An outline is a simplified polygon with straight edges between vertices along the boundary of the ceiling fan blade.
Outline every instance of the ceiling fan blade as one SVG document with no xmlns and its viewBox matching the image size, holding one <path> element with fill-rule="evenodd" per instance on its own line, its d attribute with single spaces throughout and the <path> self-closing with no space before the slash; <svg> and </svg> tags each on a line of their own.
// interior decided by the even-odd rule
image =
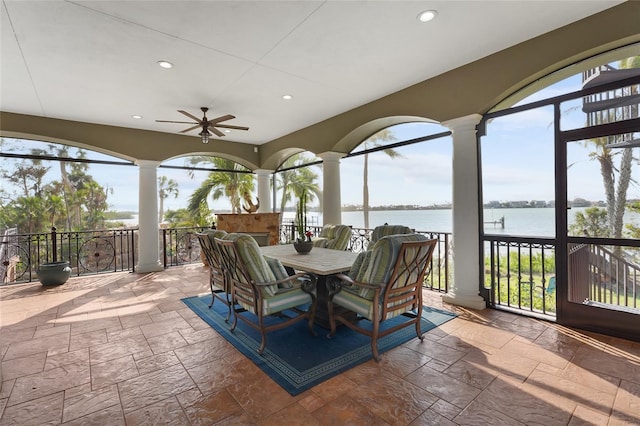
<svg viewBox="0 0 640 426">
<path fill-rule="evenodd" d="M 196 124 L 195 126 L 188 128 L 179 132 L 180 133 L 185 133 L 195 129 L 201 127 L 200 124 Z"/>
<path fill-rule="evenodd" d="M 227 115 L 221 116 L 214 119 L 209 120 L 207 121 L 211 124 L 209 125 L 214 125 L 220 122 L 225 121 L 236 118 L 235 116 L 229 114 Z"/>
<path fill-rule="evenodd" d="M 181 113 L 186 116 L 194 120 L 198 123 L 202 123 L 202 120 L 187 112 L 182 110 L 178 110 L 179 113 Z"/>
<path fill-rule="evenodd" d="M 214 127 L 209 127 L 208 129 L 212 131 L 215 134 L 220 137 L 226 136 L 224 134 L 224 133 Z"/>
<path fill-rule="evenodd" d="M 221 124 L 217 124 L 216 127 L 232 129 L 239 130 L 249 130 L 249 127 L 239 126 L 229 125 Z"/>
<path fill-rule="evenodd" d="M 160 120 L 154 120 L 157 122 L 170 123 L 187 124 L 195 124 L 197 123 L 190 122 L 178 121 Z"/>
</svg>

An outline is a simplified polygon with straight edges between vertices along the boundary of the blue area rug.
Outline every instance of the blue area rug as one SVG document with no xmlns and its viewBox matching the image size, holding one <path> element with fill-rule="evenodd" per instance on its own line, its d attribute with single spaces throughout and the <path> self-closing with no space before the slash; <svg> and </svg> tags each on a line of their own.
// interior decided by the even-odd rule
<svg viewBox="0 0 640 426">
<path fill-rule="evenodd" d="M 260 333 L 240 321 L 233 333 L 229 331 L 230 323 L 225 323 L 224 319 L 227 313 L 227 306 L 217 301 L 210 310 L 211 295 L 181 299 L 184 303 L 260 368 L 276 382 L 292 395 L 296 395 L 330 378 L 355 366 L 372 359 L 370 339 L 343 326 L 339 327 L 335 335 L 329 340 L 326 336 L 329 331 L 314 324 L 317 336 L 310 335 L 306 319 L 285 329 L 268 333 L 266 349 L 261 357 L 256 351 L 260 344 Z M 409 326 L 378 340 L 378 347 L 380 354 L 413 339 L 417 339 L 414 326 Z M 422 331 L 425 332 L 454 318 L 456 314 L 424 306 L 423 310 Z M 401 316 L 384 322 L 380 329 L 386 328 L 406 319 Z M 361 326 L 370 325 L 370 321 L 362 320 Z M 268 321 L 279 321 L 276 317 Z M 247 312 L 243 315 L 253 315 Z"/>
</svg>

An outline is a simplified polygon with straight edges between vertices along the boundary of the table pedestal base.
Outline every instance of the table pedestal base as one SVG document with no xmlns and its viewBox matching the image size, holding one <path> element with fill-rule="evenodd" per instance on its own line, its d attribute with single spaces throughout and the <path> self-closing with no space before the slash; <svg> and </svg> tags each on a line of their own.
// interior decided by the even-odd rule
<svg viewBox="0 0 640 426">
<path fill-rule="evenodd" d="M 314 323 L 326 329 L 330 329 L 330 325 L 328 309 L 328 290 L 326 284 L 327 276 L 318 276 L 316 296 L 317 298 L 317 304 Z M 343 316 L 352 322 L 357 321 L 357 314 L 344 308 L 338 306 L 334 306 L 334 312 Z M 337 323 L 337 326 L 342 325 L 341 323 Z"/>
</svg>

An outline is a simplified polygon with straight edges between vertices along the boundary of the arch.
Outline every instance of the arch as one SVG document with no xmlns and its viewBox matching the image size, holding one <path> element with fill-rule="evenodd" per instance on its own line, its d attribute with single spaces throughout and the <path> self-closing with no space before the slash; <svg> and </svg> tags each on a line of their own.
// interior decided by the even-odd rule
<svg viewBox="0 0 640 426">
<path fill-rule="evenodd" d="M 605 63 L 613 62 L 628 57 L 640 55 L 640 43 L 634 43 L 621 47 L 612 49 L 592 56 L 585 59 L 578 58 L 573 62 L 561 68 L 553 70 L 546 74 L 538 77 L 535 81 L 527 83 L 523 81 L 518 87 L 508 92 L 503 93 L 503 97 L 498 101 L 494 107 L 490 108 L 487 112 L 493 112 L 512 107 L 519 102 L 547 87 L 580 73 L 585 70 L 593 68 Z"/>
<path fill-rule="evenodd" d="M 258 165 L 237 156 L 224 153 L 220 152 L 216 152 L 194 151 L 195 152 L 190 152 L 173 156 L 162 161 L 161 165 L 169 161 L 196 156 L 215 157 L 227 159 L 239 164 L 243 166 L 252 171 L 259 168 Z"/>
<path fill-rule="evenodd" d="M 294 147 L 289 148 L 284 148 L 277 151 L 268 156 L 268 158 L 262 160 L 261 164 L 263 169 L 273 170 L 277 170 L 288 158 L 296 154 L 307 151 L 306 149 Z"/>
<path fill-rule="evenodd" d="M 439 124 L 438 121 L 423 117 L 413 116 L 390 116 L 372 120 L 359 126 L 352 130 L 336 142 L 333 146 L 328 149 L 324 149 L 315 150 L 296 147 L 283 148 L 274 152 L 267 158 L 262 160 L 263 168 L 274 170 L 278 168 L 286 159 L 298 153 L 307 151 L 316 154 L 327 151 L 346 153 L 350 152 L 368 138 L 381 130 L 399 124 L 421 122 Z"/>
<path fill-rule="evenodd" d="M 92 150 L 118 156 L 132 161 L 139 160 L 162 161 L 191 152 L 202 152 L 206 155 L 217 155 L 221 154 L 234 156 L 256 169 L 259 162 L 259 155 L 254 149 L 254 145 L 240 143 L 228 140 L 211 139 L 208 145 L 203 145 L 199 138 L 183 135 L 82 122 L 18 114 L 0 111 L 0 136 L 56 141 L 75 146 L 90 146 Z"/>
<path fill-rule="evenodd" d="M 437 121 L 422 117 L 408 116 L 391 116 L 373 120 L 367 123 L 362 124 L 350 132 L 342 138 L 333 146 L 332 151 L 349 153 L 367 139 L 373 135 L 386 128 L 400 124 L 419 122 L 423 122 L 439 124 Z"/>
<path fill-rule="evenodd" d="M 3 132 L 1 137 L 10 139 L 27 140 L 38 142 L 59 144 L 73 147 L 95 152 L 128 161 L 135 162 L 136 158 L 131 157 L 123 153 L 80 142 L 74 140 L 70 140 L 53 137 L 42 135 L 19 132 Z"/>
</svg>

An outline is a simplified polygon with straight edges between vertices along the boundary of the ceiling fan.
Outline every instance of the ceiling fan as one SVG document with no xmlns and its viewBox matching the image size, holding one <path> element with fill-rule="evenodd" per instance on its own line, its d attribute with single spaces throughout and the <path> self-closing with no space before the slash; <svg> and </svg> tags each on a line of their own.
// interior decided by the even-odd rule
<svg viewBox="0 0 640 426">
<path fill-rule="evenodd" d="M 202 143 L 208 143 L 211 132 L 220 137 L 225 136 L 223 132 L 218 129 L 219 128 L 239 130 L 249 130 L 248 127 L 223 124 L 219 123 L 236 118 L 235 116 L 229 114 L 212 119 L 208 119 L 206 115 L 208 108 L 206 107 L 201 107 L 201 110 L 204 114 L 202 119 L 199 119 L 193 115 L 183 110 L 178 110 L 178 112 L 195 121 L 195 122 L 178 121 L 160 120 L 156 120 L 156 122 L 172 123 L 189 124 L 193 124 L 193 126 L 183 130 L 179 133 L 185 133 L 198 128 L 202 128 L 202 130 L 199 134 L 201 137 Z"/>
</svg>

